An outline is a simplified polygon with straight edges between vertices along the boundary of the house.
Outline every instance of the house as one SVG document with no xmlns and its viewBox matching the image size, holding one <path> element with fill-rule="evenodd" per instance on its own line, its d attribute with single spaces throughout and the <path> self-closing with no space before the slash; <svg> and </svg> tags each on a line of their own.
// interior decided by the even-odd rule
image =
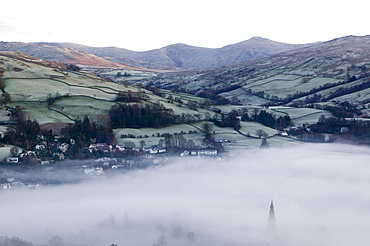
<svg viewBox="0 0 370 246">
<path fill-rule="evenodd" d="M 36 145 L 35 148 L 37 150 L 44 150 L 46 147 L 44 145 L 40 144 L 41 145 Z"/>
<path fill-rule="evenodd" d="M 150 148 L 145 149 L 145 151 L 146 151 L 151 154 L 161 154 L 166 153 L 167 150 L 165 148 L 161 148 L 157 145 L 156 145 L 154 146 L 153 146 Z"/>
<path fill-rule="evenodd" d="M 218 152 L 218 150 L 216 149 L 206 148 L 208 149 L 202 149 L 186 150 L 181 153 L 180 156 L 203 156 L 212 157 L 217 156 Z"/>
<path fill-rule="evenodd" d="M 116 145 L 116 149 L 118 149 L 120 151 L 124 151 L 125 149 L 124 145 Z"/>
<path fill-rule="evenodd" d="M 105 153 L 111 152 L 112 150 L 112 145 L 109 145 L 105 143 L 96 143 L 98 144 L 93 144 L 89 145 L 89 148 L 88 149 L 91 154 L 94 151 L 101 151 Z"/>
<path fill-rule="evenodd" d="M 200 149 L 198 152 L 198 156 L 217 156 L 218 151 L 216 150 L 218 149 Z"/>
<path fill-rule="evenodd" d="M 88 168 L 84 169 L 84 173 L 87 175 L 100 175 L 104 173 L 103 168 L 99 167 L 95 167 L 91 168 L 90 169 Z"/>
<path fill-rule="evenodd" d="M 65 143 L 63 143 L 58 147 L 63 153 L 67 152 L 68 148 L 69 148 L 69 144 Z"/>
<path fill-rule="evenodd" d="M 33 151 L 28 151 L 26 152 L 22 153 L 18 156 L 21 158 L 28 157 L 37 157 L 36 153 Z"/>
<path fill-rule="evenodd" d="M 19 161 L 18 157 L 7 157 L 6 160 L 7 163 L 18 163 Z"/>
<path fill-rule="evenodd" d="M 217 143 L 229 143 L 230 141 L 226 139 L 220 138 L 216 138 L 215 141 Z"/>
<path fill-rule="evenodd" d="M 53 157 L 56 157 L 60 160 L 64 160 L 65 159 L 65 155 L 62 153 L 55 152 L 54 154 L 53 152 Z"/>
<path fill-rule="evenodd" d="M 349 130 L 349 128 L 347 127 L 341 127 L 340 132 L 342 133 L 350 131 Z"/>
</svg>

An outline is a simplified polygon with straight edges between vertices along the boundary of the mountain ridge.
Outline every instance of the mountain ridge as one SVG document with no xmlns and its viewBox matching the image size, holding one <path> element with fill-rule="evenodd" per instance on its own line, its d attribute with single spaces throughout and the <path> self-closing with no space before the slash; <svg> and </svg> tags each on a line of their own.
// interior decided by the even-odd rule
<svg viewBox="0 0 370 246">
<path fill-rule="evenodd" d="M 253 38 L 233 44 L 227 45 L 220 48 L 209 48 L 193 46 L 182 43 L 172 44 L 161 48 L 138 52 L 123 48 L 113 47 L 93 47 L 71 43 L 43 43 L 50 45 L 80 49 L 95 55 L 114 62 L 128 65 L 128 59 L 131 61 L 139 61 L 146 62 L 150 64 L 158 64 L 164 66 L 178 68 L 199 68 L 203 69 L 216 67 L 246 61 L 268 55 L 308 46 L 312 45 L 311 43 L 307 44 L 288 44 L 267 39 L 260 37 L 253 37 Z"/>
</svg>

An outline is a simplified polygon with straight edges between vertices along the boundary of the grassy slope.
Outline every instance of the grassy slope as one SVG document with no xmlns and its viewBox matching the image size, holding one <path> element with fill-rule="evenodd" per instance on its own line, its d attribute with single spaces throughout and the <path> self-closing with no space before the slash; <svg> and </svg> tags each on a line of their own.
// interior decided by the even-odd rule
<svg viewBox="0 0 370 246">
<path fill-rule="evenodd" d="M 5 75 L 6 91 L 11 94 L 11 101 L 7 106 L 21 106 L 29 119 L 36 119 L 40 124 L 51 123 L 70 123 L 77 118 L 82 118 L 86 115 L 97 121 L 104 119 L 112 105 L 119 91 L 139 91 L 139 88 L 107 81 L 91 73 L 83 72 L 62 71 L 54 67 L 47 67 L 27 61 L 21 61 L 12 58 L 0 56 L 3 62 L 2 66 L 6 69 Z M 138 146 L 140 140 L 145 140 L 147 146 L 156 145 L 161 137 L 157 137 L 156 133 L 175 133 L 195 131 L 199 133 L 183 135 L 188 139 L 192 139 L 195 143 L 200 145 L 204 137 L 204 133 L 199 130 L 204 122 L 200 121 L 191 125 L 184 124 L 158 129 L 132 129 L 128 128 L 115 130 L 118 142 L 122 144 L 127 141 L 133 141 Z M 261 129 L 273 137 L 277 132 L 275 130 L 256 123 L 248 122 L 241 122 L 241 133 L 250 135 L 253 137 L 246 137 L 230 128 L 222 128 L 214 126 L 214 137 L 227 139 L 233 142 L 225 145 L 226 150 L 232 150 L 239 147 L 255 147 L 260 145 L 260 139 L 253 138 L 257 129 Z M 193 110 L 185 106 L 188 101 L 200 102 L 205 99 L 186 94 L 163 91 L 164 97 L 155 96 L 151 91 L 142 90 L 149 96 L 148 102 L 162 102 L 166 108 L 172 108 L 175 114 L 184 114 L 199 115 L 198 120 L 203 120 L 205 115 L 214 116 L 214 112 L 203 109 Z M 166 99 L 169 95 L 181 98 L 184 104 L 170 103 Z M 120 138 L 121 134 L 148 135 L 150 138 Z M 50 95 L 54 96 L 58 94 L 62 96 L 49 107 L 46 101 Z M 237 108 L 236 106 L 226 105 L 219 108 L 225 113 Z M 286 141 L 286 139 L 274 140 L 279 137 L 274 137 L 268 140 L 278 143 Z M 23 69 L 22 71 L 14 71 L 15 67 Z M 300 80 L 290 77 L 295 81 Z M 306 115 L 314 113 L 310 111 Z M 296 116 L 300 118 L 303 114 Z"/>
</svg>

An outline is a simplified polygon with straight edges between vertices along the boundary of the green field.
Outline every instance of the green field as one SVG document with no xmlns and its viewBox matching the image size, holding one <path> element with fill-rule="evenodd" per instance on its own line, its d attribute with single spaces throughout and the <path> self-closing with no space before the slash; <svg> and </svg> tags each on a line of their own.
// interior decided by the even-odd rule
<svg viewBox="0 0 370 246">
<path fill-rule="evenodd" d="M 284 98 L 290 94 L 292 95 L 297 92 L 303 91 L 309 91 L 313 88 L 318 87 L 326 83 L 331 83 L 338 82 L 338 80 L 330 78 L 316 77 L 312 78 L 295 75 L 284 74 L 280 74 L 265 79 L 255 80 L 242 87 L 245 89 L 250 89 L 255 92 L 262 91 L 269 95 L 273 96 L 277 96 L 280 98 Z"/>
<path fill-rule="evenodd" d="M 330 117 L 333 115 L 329 112 L 324 110 L 315 109 L 311 108 L 303 108 L 283 107 L 271 107 L 269 108 L 270 112 L 275 113 L 277 116 L 282 115 L 289 115 L 294 125 L 299 125 L 304 123 L 307 124 L 312 124 L 316 123 L 321 115 L 323 115 L 326 117 Z"/>
</svg>

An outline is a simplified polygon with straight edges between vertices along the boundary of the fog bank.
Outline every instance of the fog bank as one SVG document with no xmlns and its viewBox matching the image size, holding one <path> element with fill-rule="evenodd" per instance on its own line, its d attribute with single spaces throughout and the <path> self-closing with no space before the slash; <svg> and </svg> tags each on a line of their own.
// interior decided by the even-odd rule
<svg viewBox="0 0 370 246">
<path fill-rule="evenodd" d="M 266 233 L 270 201 L 274 199 L 278 241 L 279 245 L 366 245 L 370 240 L 370 236 L 367 232 L 370 216 L 368 192 L 370 188 L 369 148 L 347 145 L 310 144 L 299 147 L 282 149 L 255 149 L 237 153 L 236 157 L 219 161 L 215 159 L 199 158 L 175 158 L 173 162 L 160 168 L 131 171 L 110 179 L 99 179 L 79 184 L 44 187 L 32 190 L 26 189 L 0 191 L 0 218 L 4 221 L 0 225 L 0 236 L 18 236 L 36 245 L 47 244 L 52 236 L 57 235 L 63 238 L 65 245 L 109 245 L 113 243 L 120 245 L 151 245 L 163 243 L 167 245 L 240 245 L 274 245 Z"/>
</svg>

